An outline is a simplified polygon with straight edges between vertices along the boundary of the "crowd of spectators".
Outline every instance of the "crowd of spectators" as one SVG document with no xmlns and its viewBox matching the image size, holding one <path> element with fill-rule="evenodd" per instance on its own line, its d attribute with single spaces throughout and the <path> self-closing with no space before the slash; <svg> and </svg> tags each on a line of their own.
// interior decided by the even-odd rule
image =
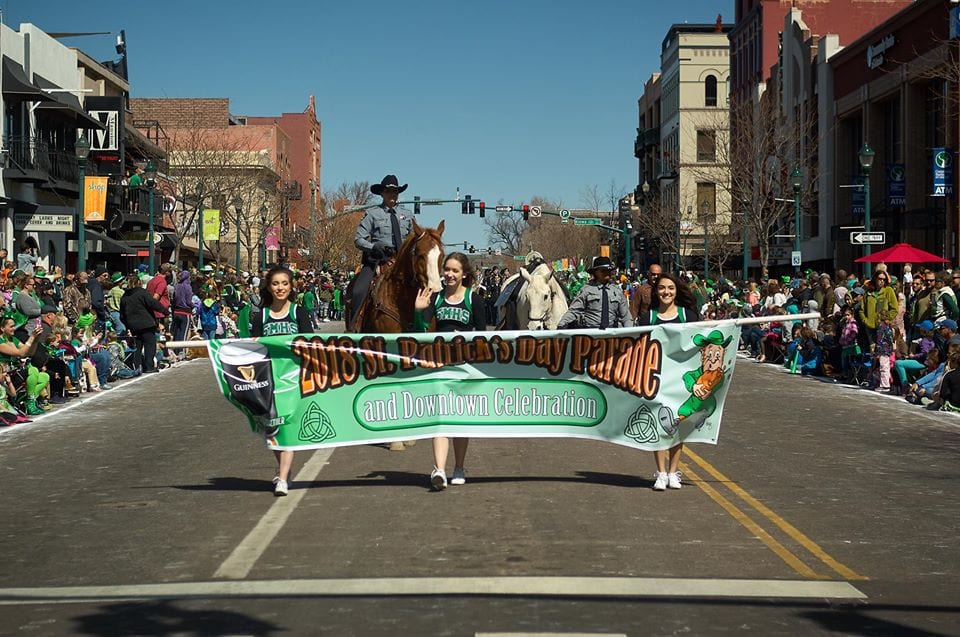
<svg viewBox="0 0 960 637">
<path fill-rule="evenodd" d="M 177 366 L 187 355 L 186 350 L 165 350 L 162 342 L 249 336 L 249 314 L 261 306 L 259 273 L 225 272 L 210 266 L 180 270 L 166 262 L 153 274 L 143 265 L 133 272 L 111 272 L 105 268 L 66 274 L 56 267 L 49 271 L 24 257 L 15 262 L 3 260 L 0 283 L 0 425 L 22 422 L 87 393 L 107 392 L 119 381 Z M 299 272 L 295 283 L 297 302 L 307 310 L 313 325 L 343 319 L 343 301 L 349 274 L 326 269 L 315 272 Z M 36 252 L 25 245 L 22 254 Z"/>
<path fill-rule="evenodd" d="M 870 279 L 840 270 L 833 274 L 808 271 L 795 275 L 768 279 L 766 283 L 705 280 L 694 275 L 687 275 L 705 320 L 748 317 L 770 317 L 768 322 L 743 327 L 740 346 L 741 353 L 763 363 L 781 365 L 798 374 L 815 375 L 881 392 L 901 396 L 911 403 L 949 411 L 960 411 L 960 337 L 957 330 L 960 269 L 938 271 L 922 268 L 915 272 L 908 263 L 897 278 L 884 263 L 879 265 Z M 638 300 L 634 307 L 640 307 L 648 277 L 622 283 L 626 292 Z M 780 316 L 814 313 L 818 317 L 804 321 L 780 320 Z"/>
</svg>

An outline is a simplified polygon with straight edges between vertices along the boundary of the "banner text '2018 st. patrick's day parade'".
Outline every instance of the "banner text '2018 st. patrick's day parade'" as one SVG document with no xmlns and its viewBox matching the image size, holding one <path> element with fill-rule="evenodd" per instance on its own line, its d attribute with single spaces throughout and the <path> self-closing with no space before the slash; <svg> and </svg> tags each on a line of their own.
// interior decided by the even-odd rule
<svg viewBox="0 0 960 637">
<path fill-rule="evenodd" d="M 680 440 L 715 443 L 735 354 L 728 347 L 740 330 L 734 326 L 676 326 L 595 331 L 456 335 L 414 334 L 382 335 L 299 335 L 211 343 L 211 357 L 223 394 L 247 415 L 253 429 L 276 431 L 269 441 L 273 448 L 314 448 L 449 435 L 478 437 L 561 436 L 593 438 L 645 449 L 666 448 Z"/>
</svg>

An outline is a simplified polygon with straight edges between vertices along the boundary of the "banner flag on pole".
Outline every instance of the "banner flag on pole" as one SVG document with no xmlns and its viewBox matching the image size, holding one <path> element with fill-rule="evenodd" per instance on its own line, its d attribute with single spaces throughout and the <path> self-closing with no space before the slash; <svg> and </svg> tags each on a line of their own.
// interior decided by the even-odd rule
<svg viewBox="0 0 960 637">
<path fill-rule="evenodd" d="M 221 226 L 219 209 L 204 209 L 203 230 L 203 241 L 216 241 L 220 239 L 220 232 Z"/>
<path fill-rule="evenodd" d="M 654 327 L 566 331 L 449 333 L 368 335 L 308 334 L 207 342 L 218 386 L 227 399 L 247 416 L 251 429 L 268 434 L 271 449 L 305 449 L 388 442 L 438 436 L 483 437 L 570 437 L 602 440 L 644 450 L 667 449 L 680 442 L 717 443 L 724 402 L 735 363 L 740 327 L 734 322 L 675 324 Z"/>
<path fill-rule="evenodd" d="M 84 202 L 83 217 L 85 222 L 102 222 L 106 220 L 106 206 L 108 183 L 108 177 L 104 176 L 84 176 Z"/>
</svg>

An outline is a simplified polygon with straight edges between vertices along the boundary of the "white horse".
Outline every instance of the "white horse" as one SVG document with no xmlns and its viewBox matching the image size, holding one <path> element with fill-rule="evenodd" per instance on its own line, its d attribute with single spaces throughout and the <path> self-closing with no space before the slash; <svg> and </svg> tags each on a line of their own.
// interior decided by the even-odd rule
<svg viewBox="0 0 960 637">
<path fill-rule="evenodd" d="M 501 289 L 505 288 L 518 277 L 522 276 L 523 282 L 516 298 L 515 317 L 503 316 L 502 318 L 508 328 L 514 325 L 519 329 L 536 330 L 555 330 L 560 319 L 568 309 L 566 294 L 549 265 L 541 263 L 531 273 L 521 267 L 519 274 L 513 275 L 505 281 Z M 511 304 L 503 305 L 503 312 L 510 312 Z"/>
</svg>

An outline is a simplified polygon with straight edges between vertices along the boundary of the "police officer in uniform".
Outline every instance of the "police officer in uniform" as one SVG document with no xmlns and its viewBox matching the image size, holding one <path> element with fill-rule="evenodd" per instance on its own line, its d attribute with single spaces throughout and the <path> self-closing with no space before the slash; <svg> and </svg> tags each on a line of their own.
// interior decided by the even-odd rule
<svg viewBox="0 0 960 637">
<path fill-rule="evenodd" d="M 632 326 L 633 322 L 629 309 L 629 304 L 621 288 L 612 278 L 615 268 L 608 257 L 600 256 L 593 259 L 591 267 L 587 271 L 593 276 L 583 287 L 580 293 L 571 303 L 568 310 L 559 321 L 558 328 L 597 328 L 601 329 Z"/>
<path fill-rule="evenodd" d="M 371 282 L 380 263 L 396 254 L 400 246 L 412 228 L 412 215 L 409 210 L 397 206 L 398 196 L 407 189 L 408 185 L 399 186 L 398 178 L 394 175 L 386 175 L 379 184 L 374 184 L 369 188 L 374 195 L 381 196 L 383 200 L 379 206 L 367 210 L 356 231 L 355 246 L 363 252 L 361 269 L 354 280 L 351 297 L 352 307 L 349 325 L 366 296 Z"/>
</svg>

